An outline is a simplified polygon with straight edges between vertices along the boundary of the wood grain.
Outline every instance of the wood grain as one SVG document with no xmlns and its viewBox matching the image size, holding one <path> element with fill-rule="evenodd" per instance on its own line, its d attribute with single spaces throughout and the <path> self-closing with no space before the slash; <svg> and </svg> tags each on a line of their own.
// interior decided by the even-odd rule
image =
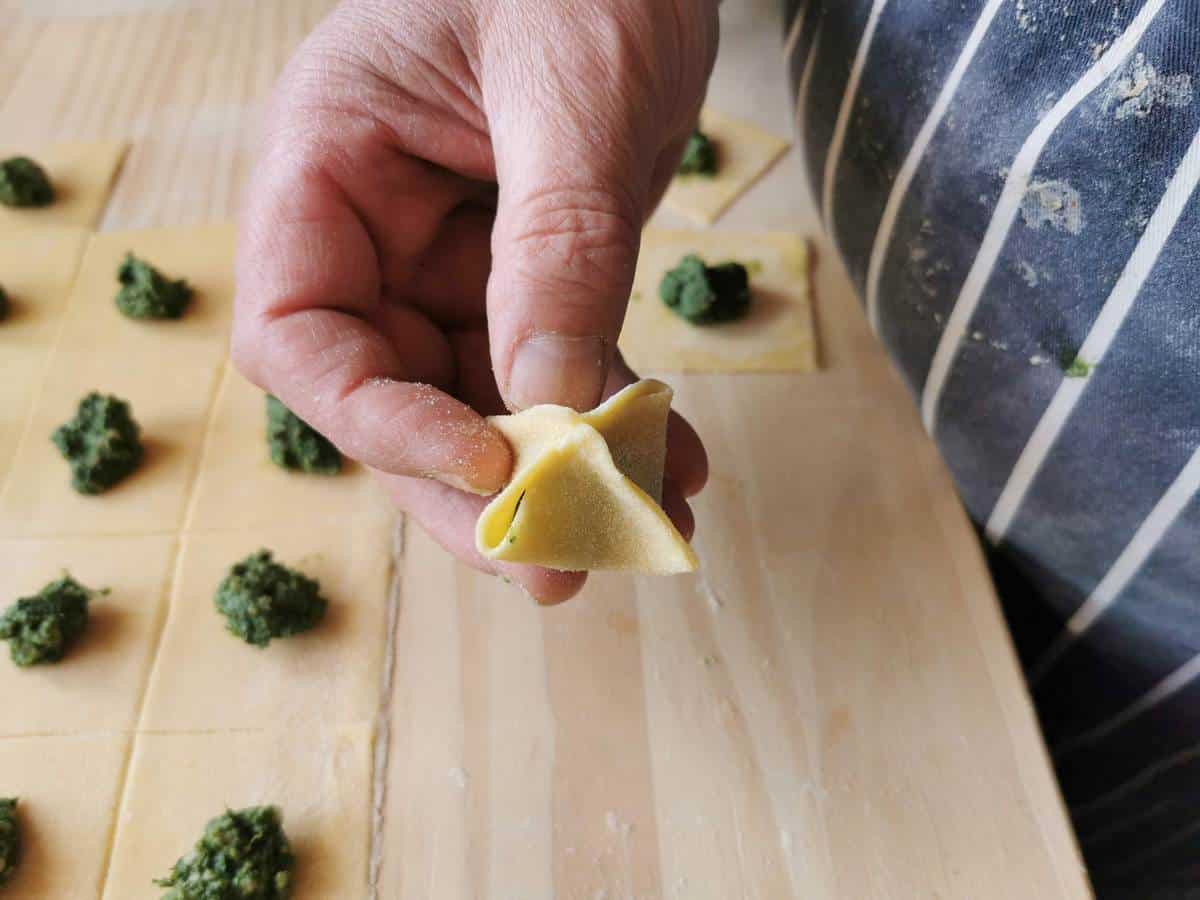
<svg viewBox="0 0 1200 900">
<path fill-rule="evenodd" d="M 581 598 L 559 609 L 538 610 L 511 586 L 458 567 L 413 524 L 406 524 L 399 565 L 395 667 L 380 724 L 387 739 L 377 895 L 391 898 L 708 898 L 1087 897 L 1088 888 L 974 536 L 906 394 L 873 339 L 828 244 L 817 241 L 814 285 L 823 370 L 811 376 L 672 376 L 680 406 L 705 436 L 712 458 L 712 484 L 696 504 L 701 574 L 671 579 L 595 576 Z M 251 162 L 260 107 L 283 61 L 331 5 L 327 0 L 0 0 L 0 125 L 5 143 L 128 138 L 133 145 L 103 222 L 104 229 L 190 224 L 230 219 Z M 708 101 L 788 134 L 788 102 L 770 4 L 728 1 L 722 53 Z M 800 159 L 794 151 L 725 216 L 721 228 L 819 230 Z M 661 212 L 657 225 L 683 224 Z"/>
</svg>

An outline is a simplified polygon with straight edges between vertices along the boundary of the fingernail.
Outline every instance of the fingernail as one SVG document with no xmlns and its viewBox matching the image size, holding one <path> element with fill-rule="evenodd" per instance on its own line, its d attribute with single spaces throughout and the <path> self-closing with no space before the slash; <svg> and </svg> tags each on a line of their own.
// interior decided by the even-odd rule
<svg viewBox="0 0 1200 900">
<path fill-rule="evenodd" d="M 516 349 L 509 381 L 508 402 L 517 409 L 525 409 L 539 404 L 550 403 L 566 406 L 582 411 L 592 409 L 600 399 L 605 377 L 605 341 L 597 336 L 574 337 L 556 334 L 544 333 L 528 336 Z"/>
<path fill-rule="evenodd" d="M 441 482 L 454 489 L 478 496 L 490 496 L 497 492 L 494 490 L 487 490 L 474 485 L 465 478 L 449 473 L 444 472 L 425 476 Z"/>
</svg>

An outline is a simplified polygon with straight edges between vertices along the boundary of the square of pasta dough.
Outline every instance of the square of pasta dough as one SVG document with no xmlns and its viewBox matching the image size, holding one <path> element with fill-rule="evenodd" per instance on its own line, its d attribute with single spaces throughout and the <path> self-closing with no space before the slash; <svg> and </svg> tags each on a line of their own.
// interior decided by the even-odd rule
<svg viewBox="0 0 1200 900">
<path fill-rule="evenodd" d="M 88 626 L 82 637 L 59 663 L 18 668 L 9 657 L 7 644 L 0 643 L 0 697 L 8 698 L 0 722 L 0 739 L 15 735 L 129 731 L 135 727 L 161 625 L 175 557 L 176 539 L 168 534 L 136 537 L 0 541 L 0 608 L 36 592 L 66 571 L 89 589 L 109 588 L 109 594 L 91 598 Z"/>
<path fill-rule="evenodd" d="M 818 365 L 811 309 L 807 245 L 803 239 L 790 233 L 760 233 L 645 230 L 638 267 L 619 345 L 628 363 L 640 372 L 810 372 Z M 659 284 L 664 274 L 692 252 L 711 265 L 733 260 L 749 267 L 752 301 L 748 314 L 738 321 L 696 326 L 671 311 L 659 298 Z"/>
<path fill-rule="evenodd" d="M 14 208 L 0 205 L 0 227 L 7 225 L 21 226 L 66 225 L 94 228 L 100 220 L 109 198 L 115 180 L 128 150 L 126 142 L 80 142 L 26 147 L 0 147 L 0 160 L 15 156 L 28 156 L 45 169 L 55 191 L 55 201 L 46 207 Z"/>
<path fill-rule="evenodd" d="M 376 515 L 384 525 L 392 518 L 391 505 L 365 468 L 344 457 L 342 472 L 332 476 L 285 470 L 270 460 L 266 436 L 265 393 L 242 377 L 231 364 L 227 364 L 216 400 L 199 469 L 186 529 L 200 531 L 255 528 L 309 521 L 313 527 L 352 516 Z M 239 499 L 236 505 L 229 502 L 234 495 Z"/>
<path fill-rule="evenodd" d="M 69 294 L 88 235 L 84 229 L 46 227 L 37 229 L 13 228 L 0 224 L 0 286 L 9 297 L 9 313 L 0 323 L 0 353 L 3 359 L 3 376 L 0 380 L 0 482 L 2 486 L 38 389 L 61 325 Z"/>
<path fill-rule="evenodd" d="M 0 535 L 136 534 L 176 530 L 182 525 L 188 493 L 225 356 L 234 287 L 233 270 L 234 230 L 229 226 L 97 234 L 88 243 L 55 349 L 49 360 L 44 384 L 14 459 L 0 501 Z M 71 489 L 69 466 L 49 440 L 53 430 L 74 416 L 79 400 L 92 390 L 126 399 L 141 429 L 146 456 L 138 470 L 102 495 L 84 496 Z M 182 320 L 150 322 L 129 320 L 116 309 L 117 270 L 126 250 L 132 250 L 174 278 L 186 278 L 197 291 Z"/>
<path fill-rule="evenodd" d="M 693 174 L 675 176 L 663 199 L 665 206 L 701 225 L 711 225 L 776 162 L 789 147 L 789 142 L 746 121 L 729 116 L 706 107 L 700 114 L 700 128 L 714 143 L 717 156 L 718 171 L 712 176 Z"/>
<path fill-rule="evenodd" d="M 191 851 L 207 822 L 227 810 L 259 805 L 278 805 L 295 860 L 292 900 L 361 900 L 366 897 L 371 836 L 373 730 L 369 724 L 339 728 L 325 723 L 326 709 L 316 705 L 310 722 L 296 729 L 184 734 L 141 734 L 136 737 L 117 827 L 104 899 L 115 900 L 159 896 L 150 882 L 165 875 L 179 858 Z"/>
<path fill-rule="evenodd" d="M 19 797 L 18 816 L 22 839 L 22 860 L 14 878 L 1 890 L 5 900 L 76 900 L 100 896 L 126 759 L 131 739 L 129 735 L 78 735 L 0 740 L 0 796 Z M 131 896 L 147 896 L 144 890 Z"/>
<path fill-rule="evenodd" d="M 156 731 L 262 727 L 309 723 L 315 718 L 332 722 L 370 721 L 379 707 L 391 573 L 391 530 L 387 523 L 365 518 L 335 522 L 303 523 L 251 531 L 191 533 L 182 537 L 181 556 L 158 656 L 150 681 L 141 726 Z M 318 580 L 329 605 L 324 619 L 311 631 L 274 640 L 265 648 L 253 646 L 225 630 L 226 621 L 213 604 L 216 590 L 231 566 L 262 547 L 273 551 L 275 560 Z"/>
</svg>

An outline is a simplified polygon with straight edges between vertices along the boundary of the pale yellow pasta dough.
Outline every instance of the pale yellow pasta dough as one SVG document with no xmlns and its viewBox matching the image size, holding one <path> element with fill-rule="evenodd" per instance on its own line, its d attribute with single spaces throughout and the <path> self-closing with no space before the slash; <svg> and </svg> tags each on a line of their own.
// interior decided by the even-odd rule
<svg viewBox="0 0 1200 900">
<path fill-rule="evenodd" d="M 211 734 L 139 734 L 135 740 L 103 900 L 136 900 L 160 897 L 151 880 L 164 876 L 179 858 L 191 850 L 207 822 L 227 810 L 257 805 L 278 805 L 295 858 L 293 900 L 362 900 L 366 897 L 370 840 L 372 729 L 370 725 L 323 726 L 323 708 L 316 708 L 304 727 Z"/>
<path fill-rule="evenodd" d="M 186 499 L 201 448 L 205 426 L 224 360 L 232 304 L 234 231 L 231 225 L 101 234 L 89 240 L 45 382 L 18 448 L 0 499 L 0 536 L 152 533 L 179 529 L 183 521 Z M 97 496 L 80 496 L 70 486 L 69 466 L 49 440 L 54 429 L 74 415 L 79 400 L 91 390 L 114 394 L 128 401 L 143 433 L 146 456 L 141 468 L 109 491 Z M 115 307 L 116 271 L 126 251 L 133 250 L 174 278 L 187 278 L 197 292 L 182 320 L 147 322 L 126 319 Z"/>
<path fill-rule="evenodd" d="M 715 143 L 719 170 L 712 176 L 696 174 L 676 175 L 664 197 L 664 205 L 701 225 L 710 225 L 760 178 L 789 147 L 787 141 L 748 122 L 705 108 L 700 115 L 700 129 Z"/>
<path fill-rule="evenodd" d="M 21 668 L 11 662 L 6 643 L 0 643 L 0 698 L 4 698 L 4 714 L 0 716 L 0 739 L 18 735 L 130 731 L 135 725 L 162 621 L 176 550 L 176 537 L 168 535 L 154 536 L 0 541 L 0 608 L 34 593 L 66 571 L 90 589 L 109 588 L 109 594 L 91 599 L 88 629 L 60 662 Z"/>
<path fill-rule="evenodd" d="M 241 529 L 295 523 L 298 509 L 304 509 L 303 519 L 312 530 L 325 528 L 348 516 L 372 515 L 383 524 L 394 516 L 392 507 L 366 469 L 344 458 L 342 472 L 334 477 L 285 470 L 270 461 L 266 436 L 265 394 L 227 364 L 207 435 L 186 526 L 187 530 Z"/>
<path fill-rule="evenodd" d="M 153 731 L 252 728 L 268 723 L 307 726 L 314 718 L 334 723 L 371 720 L 378 708 L 386 634 L 387 605 L 391 568 L 389 523 L 367 515 L 356 520 L 305 522 L 299 506 L 291 505 L 294 523 L 244 532 L 190 533 L 182 538 L 182 551 L 160 648 L 147 694 L 141 728 Z M 231 566 L 262 547 L 273 551 L 276 560 L 317 579 L 329 604 L 324 620 L 308 632 L 272 641 L 266 648 L 252 646 L 225 630 L 225 620 L 214 607 L 214 593 Z"/>
<path fill-rule="evenodd" d="M 22 860 L 15 876 L 0 892 L 5 900 L 91 900 L 100 894 L 130 739 L 129 735 L 94 735 L 0 739 L 0 796 L 19 797 L 18 815 L 22 836 Z M 143 890 L 127 897 L 158 896 Z"/>
<path fill-rule="evenodd" d="M 49 225 L 67 225 L 91 228 L 96 226 L 107 204 L 114 181 L 128 150 L 126 142 L 89 142 L 17 147 L 6 145 L 0 149 L 0 160 L 15 156 L 28 156 L 45 169 L 55 190 L 55 201 L 46 207 L 14 208 L 0 205 L 0 226 L 15 225 L 23 227 Z"/>
<path fill-rule="evenodd" d="M 516 458 L 512 480 L 485 509 L 477 522 L 477 550 L 490 559 L 541 565 L 563 570 L 620 569 L 661 575 L 695 570 L 696 556 L 660 507 L 668 415 L 672 391 L 662 382 L 647 380 L 627 387 L 592 412 L 580 414 L 562 406 L 538 406 L 515 415 L 488 419 L 511 443 Z"/>
<path fill-rule="evenodd" d="M 76 228 L 11 228 L 0 223 L 0 287 L 8 294 L 10 308 L 7 316 L 0 320 L 0 356 L 3 360 L 0 381 L 0 489 L 5 481 L 13 455 L 30 412 L 56 338 L 88 233 Z"/>
<path fill-rule="evenodd" d="M 817 353 L 810 299 L 807 244 L 795 234 L 773 233 L 667 231 L 648 229 L 644 234 L 635 282 L 618 347 L 635 370 L 655 372 L 810 372 L 817 368 Z M 711 265 L 733 260 L 749 267 L 753 302 L 743 320 L 697 326 L 676 315 L 661 301 L 658 291 L 662 276 L 690 252 L 698 255 Z"/>
</svg>

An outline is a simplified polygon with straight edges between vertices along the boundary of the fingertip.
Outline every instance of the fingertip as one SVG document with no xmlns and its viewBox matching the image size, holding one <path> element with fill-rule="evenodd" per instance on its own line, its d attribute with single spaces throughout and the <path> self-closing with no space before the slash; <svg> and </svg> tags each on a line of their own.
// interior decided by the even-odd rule
<svg viewBox="0 0 1200 900">
<path fill-rule="evenodd" d="M 662 508 L 684 539 L 690 541 L 695 533 L 695 517 L 682 491 L 670 478 L 664 482 Z"/>
<path fill-rule="evenodd" d="M 561 604 L 574 597 L 581 591 L 587 579 L 587 573 L 562 571 L 527 565 L 503 564 L 500 567 L 502 574 L 519 587 L 531 599 L 540 606 L 552 606 Z"/>
<path fill-rule="evenodd" d="M 708 457 L 701 438 L 689 422 L 676 412 L 672 411 L 668 421 L 667 444 L 667 469 L 684 497 L 694 496 L 702 490 L 708 479 L 709 469 Z"/>
<path fill-rule="evenodd" d="M 484 497 L 494 495 L 508 483 L 514 462 L 512 450 L 503 435 L 484 420 L 464 427 L 456 428 L 448 443 L 450 444 L 454 469 L 434 476 L 454 488 Z"/>
</svg>

